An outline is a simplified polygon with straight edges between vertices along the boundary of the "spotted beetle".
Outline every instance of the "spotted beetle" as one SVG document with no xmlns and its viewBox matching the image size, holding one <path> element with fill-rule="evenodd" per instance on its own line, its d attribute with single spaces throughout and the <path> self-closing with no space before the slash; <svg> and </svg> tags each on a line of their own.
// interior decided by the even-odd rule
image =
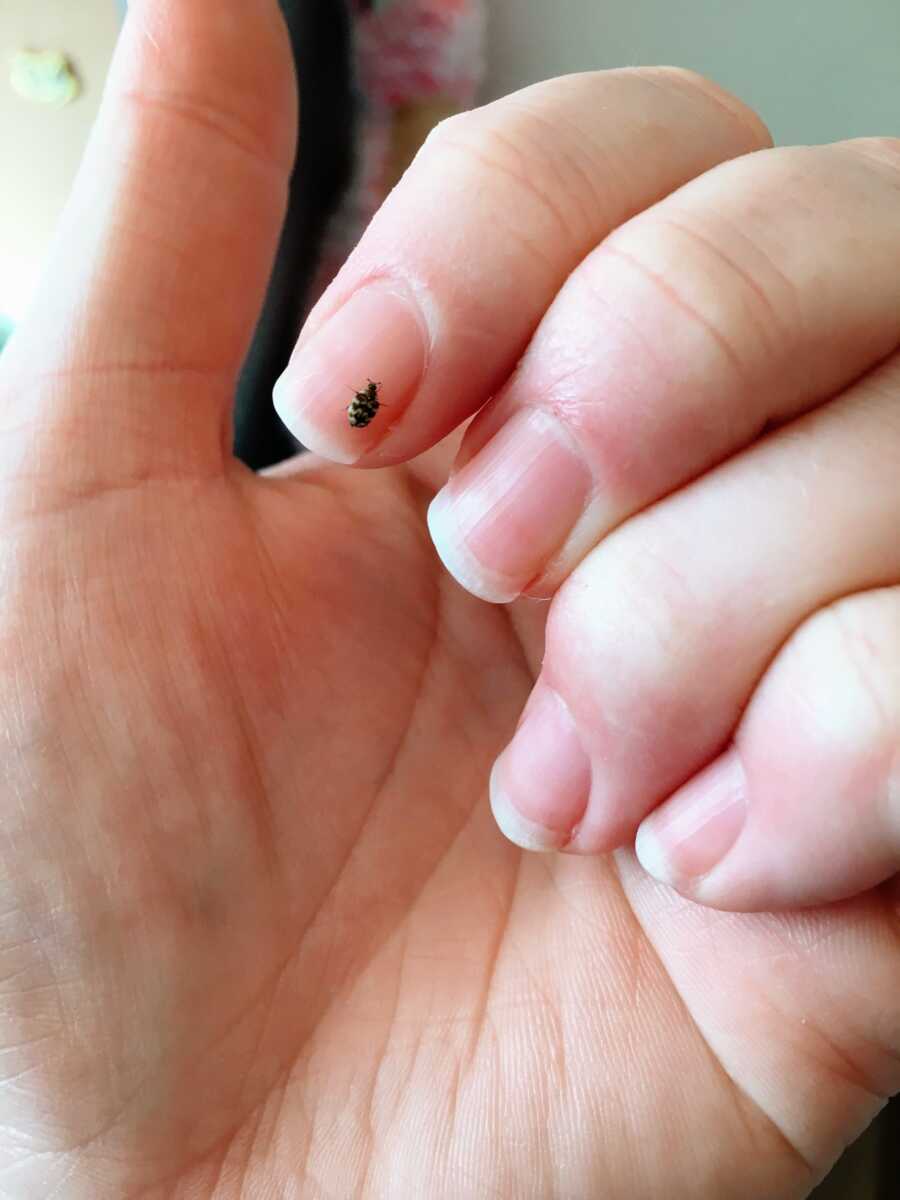
<svg viewBox="0 0 900 1200">
<path fill-rule="evenodd" d="M 348 420 L 350 425 L 355 428 L 364 428 L 369 425 L 376 415 L 383 402 L 379 398 L 378 391 L 380 384 L 368 379 L 365 389 L 356 391 L 353 400 L 347 408 Z"/>
</svg>

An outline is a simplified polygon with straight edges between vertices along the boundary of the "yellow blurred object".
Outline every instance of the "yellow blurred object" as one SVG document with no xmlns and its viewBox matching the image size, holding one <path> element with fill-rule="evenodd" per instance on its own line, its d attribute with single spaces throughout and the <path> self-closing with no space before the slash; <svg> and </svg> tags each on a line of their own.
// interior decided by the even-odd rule
<svg viewBox="0 0 900 1200">
<path fill-rule="evenodd" d="M 41 51 L 21 50 L 13 56 L 10 77 L 10 83 L 14 91 L 25 100 L 41 104 L 61 107 L 70 103 L 78 97 L 81 91 L 80 82 L 68 57 L 60 51 L 45 50 Z"/>
</svg>

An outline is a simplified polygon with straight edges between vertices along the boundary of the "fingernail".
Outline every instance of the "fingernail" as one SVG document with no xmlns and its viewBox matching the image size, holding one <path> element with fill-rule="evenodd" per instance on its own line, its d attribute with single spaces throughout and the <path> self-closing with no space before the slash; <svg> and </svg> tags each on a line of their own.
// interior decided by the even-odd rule
<svg viewBox="0 0 900 1200">
<path fill-rule="evenodd" d="M 497 760 L 492 771 L 490 785 L 491 806 L 498 825 L 507 838 L 525 849 L 541 851 L 558 850 L 566 845 L 586 809 L 591 785 L 591 767 L 573 719 L 563 700 L 552 688 L 539 682 L 529 702 L 523 720 L 510 743 Z"/>
<path fill-rule="evenodd" d="M 725 753 L 686 785 L 642 823 L 637 834 L 635 846 L 637 856 L 644 869 L 656 879 L 675 887 L 682 887 L 708 874 L 730 851 L 744 826 L 747 808 L 745 775 L 737 752 L 732 750 Z"/>
<path fill-rule="evenodd" d="M 428 523 L 434 545 L 446 567 L 462 586 L 480 598 L 497 603 L 508 602 L 522 593 L 532 581 L 538 579 L 584 509 L 591 485 L 590 473 L 553 417 L 535 409 L 518 412 L 440 491 L 429 508 Z"/>
<path fill-rule="evenodd" d="M 379 442 L 408 406 L 424 374 L 428 345 L 427 327 L 416 300 L 398 282 L 379 280 L 361 288 L 307 340 L 301 340 L 288 367 L 274 388 L 274 407 L 285 424 L 306 448 L 338 462 L 353 463 Z M 358 429 L 349 424 L 347 410 L 356 392 L 365 389 L 369 379 L 378 383 L 378 397 L 382 404 L 369 425 Z"/>
</svg>

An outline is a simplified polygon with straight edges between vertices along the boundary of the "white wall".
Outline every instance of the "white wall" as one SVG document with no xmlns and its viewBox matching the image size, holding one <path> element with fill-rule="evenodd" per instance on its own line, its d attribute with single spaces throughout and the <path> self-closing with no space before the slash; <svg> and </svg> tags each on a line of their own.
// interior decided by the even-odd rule
<svg viewBox="0 0 900 1200">
<path fill-rule="evenodd" d="M 46 247 L 77 168 L 88 133 L 97 111 L 102 86 L 120 20 L 116 0 L 0 0 L 0 147 L 4 156 L 0 174 L 0 314 L 18 319 L 26 306 L 35 284 Z M 23 47 L 64 50 L 72 59 L 83 85 L 82 97 L 61 111 L 27 102 L 13 92 L 5 80 L 13 53 Z"/>
<path fill-rule="evenodd" d="M 900 0 L 485 0 L 490 16 L 488 96 L 493 97 L 539 79 L 571 71 L 615 66 L 666 63 L 694 68 L 727 87 L 758 110 L 780 143 L 828 141 L 865 134 L 900 134 Z"/>
</svg>

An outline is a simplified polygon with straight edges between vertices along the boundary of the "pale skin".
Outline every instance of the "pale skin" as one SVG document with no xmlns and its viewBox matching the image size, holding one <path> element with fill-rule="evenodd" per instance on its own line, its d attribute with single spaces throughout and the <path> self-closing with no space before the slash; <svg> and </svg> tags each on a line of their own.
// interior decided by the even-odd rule
<svg viewBox="0 0 900 1200">
<path fill-rule="evenodd" d="M 314 314 L 278 408 L 310 446 L 382 471 L 350 469 L 313 454 L 259 479 L 230 459 L 229 405 L 275 246 L 293 144 L 294 101 L 288 50 L 274 2 L 147 0 L 132 6 L 103 109 L 41 296 L 2 360 L 0 470 L 3 791 L 0 970 L 0 1194 L 22 1200 L 249 1200 L 259 1198 L 801 1197 L 900 1085 L 900 894 L 897 887 L 898 578 L 898 144 L 885 140 L 773 153 L 760 120 L 713 84 L 675 70 L 617 72 L 549 83 L 446 126 L 431 140 Z M 458 451 L 465 462 L 521 408 L 549 446 L 574 447 L 582 463 L 512 512 L 528 519 L 511 560 L 495 529 L 469 558 L 432 512 L 438 548 L 470 590 L 453 581 L 431 545 L 425 513 Z M 642 820 L 665 821 L 671 797 L 733 773 L 739 755 L 746 826 L 715 870 L 657 883 L 639 865 L 632 847 Z M 345 370 L 310 341 L 366 279 L 421 309 L 348 385 L 382 379 L 387 408 L 363 431 L 348 427 Z M 531 769 L 506 750 L 542 667 L 528 743 Z M 502 837 L 489 806 L 488 778 L 506 831 L 577 852 L 533 854 Z M 583 774 L 559 759 L 574 737 L 591 759 L 586 816 Z M 550 531 L 556 495 L 578 499 L 576 522 Z M 510 441 L 495 449 L 495 479 L 520 470 Z M 648 868 L 666 865 L 650 828 L 637 843 Z M 693 823 L 709 847 L 723 836 L 715 819 Z M 504 589 L 526 596 L 508 605 L 477 596 Z M 522 545 L 550 556 L 537 571 L 522 558 Z M 420 320 L 429 340 L 427 368 L 414 344 Z"/>
</svg>

